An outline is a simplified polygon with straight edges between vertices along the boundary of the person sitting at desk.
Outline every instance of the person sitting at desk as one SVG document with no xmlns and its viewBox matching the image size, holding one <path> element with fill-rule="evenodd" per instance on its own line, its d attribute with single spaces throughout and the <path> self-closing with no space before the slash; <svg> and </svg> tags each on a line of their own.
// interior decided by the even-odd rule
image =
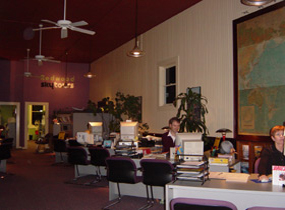
<svg viewBox="0 0 285 210">
<path fill-rule="evenodd" d="M 163 134 L 162 137 L 162 142 L 163 148 L 162 152 L 168 152 L 170 151 L 170 147 L 175 147 L 176 134 L 178 133 L 180 126 L 180 120 L 176 117 L 174 117 L 169 120 L 169 131 Z"/>
<path fill-rule="evenodd" d="M 268 175 L 272 174 L 272 165 L 278 165 L 285 166 L 285 157 L 283 153 L 284 143 L 284 126 L 274 126 L 270 131 L 270 136 L 274 143 L 267 148 L 264 148 L 261 153 L 261 157 L 260 162 L 258 168 L 259 176 L 259 180 L 263 180 L 268 181 L 269 178 Z"/>
</svg>

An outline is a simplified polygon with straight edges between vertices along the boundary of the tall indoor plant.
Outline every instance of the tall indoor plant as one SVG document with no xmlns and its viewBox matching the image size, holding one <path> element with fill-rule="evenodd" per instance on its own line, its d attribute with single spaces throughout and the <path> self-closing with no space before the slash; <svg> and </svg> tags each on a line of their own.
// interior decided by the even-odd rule
<svg viewBox="0 0 285 210">
<path fill-rule="evenodd" d="M 191 88 L 187 88 L 187 89 L 186 93 L 180 93 L 175 99 L 173 103 L 175 107 L 179 106 L 178 108 L 177 115 L 176 115 L 180 120 L 181 121 L 180 128 L 180 132 L 202 132 L 204 136 L 204 137 L 208 134 L 208 130 L 205 123 L 205 116 L 208 112 L 206 105 L 208 101 L 207 102 L 207 98 L 196 92 L 193 92 Z"/>
</svg>

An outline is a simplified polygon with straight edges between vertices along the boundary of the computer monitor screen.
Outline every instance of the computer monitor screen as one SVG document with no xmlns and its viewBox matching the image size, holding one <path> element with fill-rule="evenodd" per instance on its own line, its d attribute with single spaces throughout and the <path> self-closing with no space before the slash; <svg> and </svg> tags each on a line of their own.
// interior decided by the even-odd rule
<svg viewBox="0 0 285 210">
<path fill-rule="evenodd" d="M 89 134 L 85 132 L 77 132 L 77 139 L 76 139 L 78 143 L 85 144 L 94 144 L 94 136 L 93 134 Z"/>
<path fill-rule="evenodd" d="M 101 136 L 102 138 L 103 128 L 103 123 L 101 122 L 89 122 L 89 127 L 90 133 Z"/>
<path fill-rule="evenodd" d="M 121 122 L 120 124 L 120 128 L 121 140 L 135 140 L 138 136 L 138 122 Z"/>
<path fill-rule="evenodd" d="M 202 133 L 177 133 L 176 135 L 176 139 L 175 143 L 178 147 L 178 145 L 182 145 L 182 141 L 185 140 L 202 140 Z"/>
<path fill-rule="evenodd" d="M 103 145 L 103 147 L 107 148 L 111 148 L 112 144 L 113 141 L 111 140 L 104 140 Z"/>
<path fill-rule="evenodd" d="M 184 155 L 203 155 L 204 151 L 204 142 L 201 140 L 182 140 L 182 144 L 183 152 Z"/>
</svg>

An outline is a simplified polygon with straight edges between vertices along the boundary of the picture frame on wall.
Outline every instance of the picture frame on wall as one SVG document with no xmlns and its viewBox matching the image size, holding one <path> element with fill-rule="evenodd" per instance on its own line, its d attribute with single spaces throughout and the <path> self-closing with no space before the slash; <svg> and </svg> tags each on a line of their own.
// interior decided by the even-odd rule
<svg viewBox="0 0 285 210">
<path fill-rule="evenodd" d="M 270 128 L 276 125 L 282 125 L 285 120 L 284 116 L 285 110 L 285 97 L 283 97 L 285 93 L 285 30 L 285 2 L 281 2 L 240 18 L 233 21 L 234 67 L 234 95 L 235 131 L 235 136 L 239 139 L 255 140 L 268 139 Z"/>
</svg>

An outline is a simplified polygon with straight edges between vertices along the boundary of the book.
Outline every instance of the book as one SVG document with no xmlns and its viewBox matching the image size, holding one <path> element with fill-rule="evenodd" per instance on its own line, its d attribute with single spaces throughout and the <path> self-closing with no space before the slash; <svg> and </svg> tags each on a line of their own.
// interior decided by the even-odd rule
<svg viewBox="0 0 285 210">
<path fill-rule="evenodd" d="M 218 157 L 216 158 L 210 157 L 209 160 L 209 165 L 228 165 L 229 163 L 229 159 L 227 158 Z"/>
<path fill-rule="evenodd" d="M 281 185 L 285 184 L 285 166 L 277 166 L 273 165 L 272 168 L 272 184 L 275 185 Z"/>
</svg>

